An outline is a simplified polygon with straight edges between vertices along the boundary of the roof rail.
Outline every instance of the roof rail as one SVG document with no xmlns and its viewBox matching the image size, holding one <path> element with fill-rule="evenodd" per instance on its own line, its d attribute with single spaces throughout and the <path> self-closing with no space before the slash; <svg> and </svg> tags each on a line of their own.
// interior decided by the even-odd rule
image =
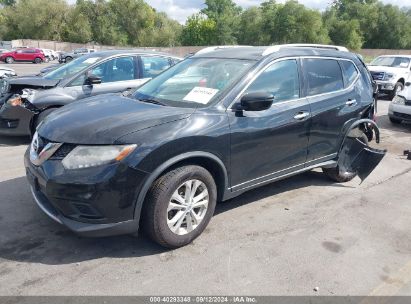
<svg viewBox="0 0 411 304">
<path fill-rule="evenodd" d="M 313 44 L 283 44 L 281 45 L 276 45 L 269 47 L 264 51 L 262 55 L 265 56 L 279 51 L 280 49 L 290 47 L 303 47 L 310 48 L 327 49 L 341 51 L 345 52 L 349 52 L 349 51 L 346 47 L 333 45 Z"/>
<path fill-rule="evenodd" d="M 196 55 L 200 54 L 204 54 L 210 52 L 220 49 L 234 48 L 245 47 L 251 47 L 253 46 L 241 45 L 225 45 L 221 46 L 217 46 L 207 47 L 196 52 Z"/>
</svg>

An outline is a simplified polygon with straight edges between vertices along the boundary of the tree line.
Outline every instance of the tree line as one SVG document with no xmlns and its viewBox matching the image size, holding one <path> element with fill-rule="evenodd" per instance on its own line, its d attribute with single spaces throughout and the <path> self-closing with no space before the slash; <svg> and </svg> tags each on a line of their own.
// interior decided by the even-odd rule
<svg viewBox="0 0 411 304">
<path fill-rule="evenodd" d="M 0 40 L 7 40 L 28 38 L 64 41 L 80 43 L 95 42 L 105 45 L 132 46 L 197 46 L 234 44 L 255 45 L 267 45 L 283 43 L 329 43 L 346 46 L 354 50 L 362 48 L 381 48 L 402 49 L 411 48 L 411 8 L 401 8 L 375 0 L 334 0 L 330 6 L 322 12 L 308 8 L 294 0 L 289 0 L 284 3 L 278 3 L 274 0 L 265 1 L 258 6 L 243 9 L 231 0 L 205 0 L 205 6 L 200 12 L 189 17 L 183 26 L 163 13 L 156 11 L 143 0 L 77 0 L 76 4 L 70 5 L 64 0 L 0 0 Z"/>
</svg>

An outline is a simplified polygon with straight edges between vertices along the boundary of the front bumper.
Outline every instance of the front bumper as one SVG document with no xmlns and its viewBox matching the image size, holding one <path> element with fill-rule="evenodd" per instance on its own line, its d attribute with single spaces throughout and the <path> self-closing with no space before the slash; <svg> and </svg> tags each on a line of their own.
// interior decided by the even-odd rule
<svg viewBox="0 0 411 304">
<path fill-rule="evenodd" d="M 125 163 L 120 163 L 92 168 L 77 170 L 65 170 L 60 160 L 51 158 L 37 168 L 30 162 L 28 150 L 24 159 L 26 170 L 26 175 L 29 182 L 34 199 L 39 207 L 51 218 L 79 235 L 98 237 L 132 233 L 137 232 L 139 219 L 134 218 L 135 203 L 140 189 L 148 173 L 128 167 Z"/>
<path fill-rule="evenodd" d="M 19 106 L 12 106 L 6 103 L 1 105 L 0 112 L 0 135 L 19 136 L 27 136 L 31 135 L 31 123 L 35 113 L 26 108 Z"/>
<path fill-rule="evenodd" d="M 388 115 L 392 118 L 402 120 L 407 122 L 411 122 L 411 104 L 409 105 L 403 105 L 395 104 L 391 102 L 389 106 Z"/>
<path fill-rule="evenodd" d="M 387 92 L 393 91 L 395 89 L 395 85 L 396 83 L 389 82 L 385 81 L 377 81 L 376 79 L 376 82 L 378 86 L 378 90 L 384 92 L 384 91 Z"/>
</svg>

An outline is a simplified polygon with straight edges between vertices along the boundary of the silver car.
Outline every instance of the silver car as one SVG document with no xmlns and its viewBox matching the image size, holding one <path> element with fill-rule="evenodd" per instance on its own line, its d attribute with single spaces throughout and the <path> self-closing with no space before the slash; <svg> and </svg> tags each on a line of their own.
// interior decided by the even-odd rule
<svg viewBox="0 0 411 304">
<path fill-rule="evenodd" d="M 4 80 L 0 86 L 2 90 L 0 97 L 0 135 L 30 135 L 40 122 L 53 111 L 60 107 L 78 100 L 101 94 L 112 93 L 118 93 L 133 90 L 182 59 L 167 54 L 154 52 L 134 50 L 122 50 L 120 51 L 109 51 L 95 52 L 80 57 L 59 67 L 52 71 L 40 76 L 20 77 Z"/>
<path fill-rule="evenodd" d="M 398 124 L 402 122 L 406 122 L 411 123 L 411 83 L 407 82 L 405 85 L 405 88 L 394 97 L 389 106 L 389 111 L 388 113 L 390 121 L 395 124 Z"/>
</svg>

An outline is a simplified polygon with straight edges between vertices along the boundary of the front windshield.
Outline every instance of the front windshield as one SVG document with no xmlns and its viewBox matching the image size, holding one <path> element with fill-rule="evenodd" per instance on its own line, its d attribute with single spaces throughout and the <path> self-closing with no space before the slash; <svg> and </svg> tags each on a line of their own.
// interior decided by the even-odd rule
<svg viewBox="0 0 411 304">
<path fill-rule="evenodd" d="M 218 98 L 227 89 L 245 74 L 246 72 L 255 62 L 247 60 L 220 58 L 188 58 L 167 70 L 141 87 L 133 94 L 134 98 L 144 101 L 155 102 L 167 105 L 179 107 L 195 107 L 208 105 Z"/>
<path fill-rule="evenodd" d="M 66 78 L 67 78 L 83 70 L 96 62 L 102 58 L 100 57 L 95 56 L 91 57 L 88 56 L 84 57 L 80 57 L 74 60 L 69 62 L 58 68 L 48 73 L 43 77 L 46 79 L 56 80 L 60 80 Z"/>
<path fill-rule="evenodd" d="M 384 56 L 382 57 L 378 57 L 372 61 L 370 65 L 377 66 L 397 67 L 402 68 L 406 68 L 408 67 L 410 62 L 410 58 L 404 57 L 390 57 Z"/>
</svg>

